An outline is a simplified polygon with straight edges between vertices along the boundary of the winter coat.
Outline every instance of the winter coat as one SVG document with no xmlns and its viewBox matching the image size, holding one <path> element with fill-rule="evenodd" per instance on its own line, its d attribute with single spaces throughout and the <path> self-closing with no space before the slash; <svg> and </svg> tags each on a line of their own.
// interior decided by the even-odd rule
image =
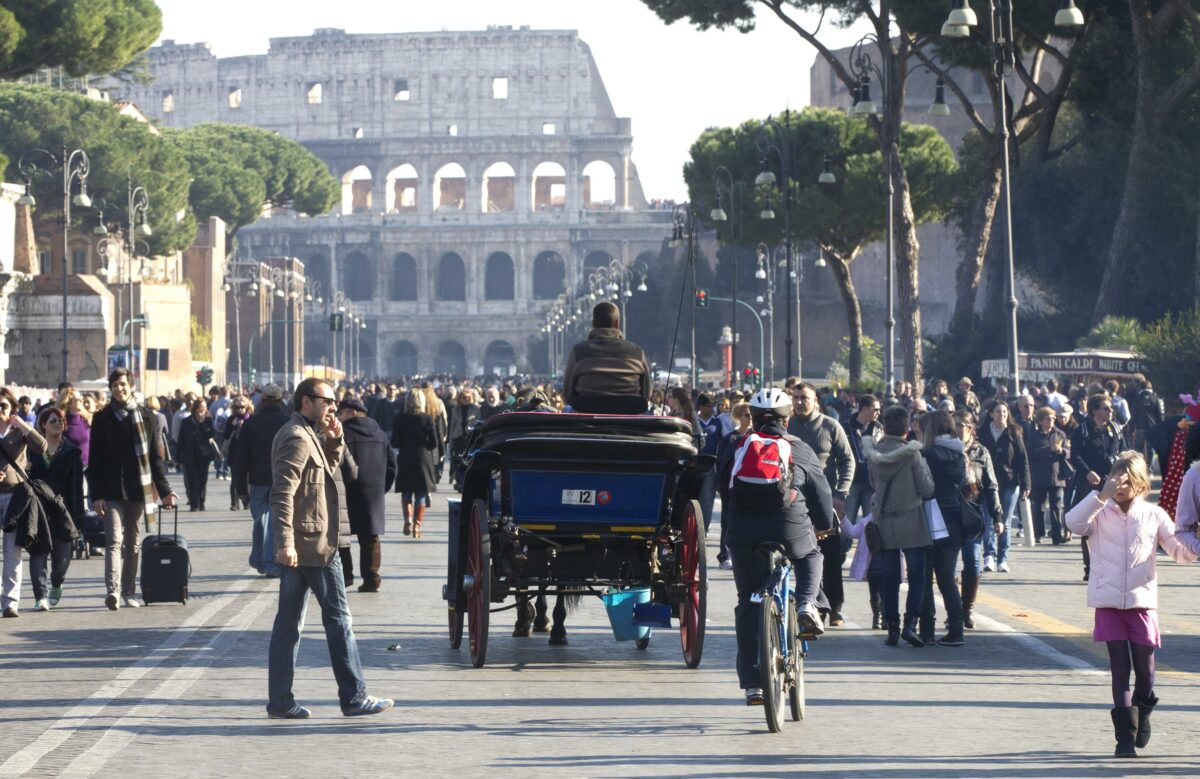
<svg viewBox="0 0 1200 779">
<path fill-rule="evenodd" d="M 213 460 L 214 454 L 213 449 L 209 442 L 215 440 L 215 431 L 212 417 L 207 416 L 200 421 L 193 415 L 183 420 L 180 426 L 178 440 L 178 460 L 185 465 L 206 465 Z"/>
<path fill-rule="evenodd" d="M 991 457 L 994 470 L 1001 488 L 1019 487 L 1023 491 L 1030 489 L 1030 477 L 1029 466 L 1023 438 L 1013 434 L 1011 427 L 1007 427 L 998 438 L 994 436 L 991 425 L 986 422 L 977 430 L 977 438 L 988 450 Z"/>
<path fill-rule="evenodd" d="M 319 434 L 299 412 L 291 415 L 277 433 L 268 459 L 272 466 L 273 478 L 270 494 L 270 514 L 273 525 L 276 552 L 293 547 L 298 555 L 299 565 L 325 567 L 331 563 L 337 553 L 340 525 L 340 502 L 336 478 L 344 453 L 344 439 Z"/>
<path fill-rule="evenodd" d="M 1109 422 L 1104 428 L 1098 428 L 1089 417 L 1083 421 L 1073 432 L 1071 436 L 1070 457 L 1069 461 L 1075 471 L 1074 486 L 1075 494 L 1080 497 L 1095 486 L 1088 483 L 1086 477 L 1089 472 L 1094 472 L 1102 479 L 1106 478 L 1122 447 L 1121 437 L 1116 427 Z"/>
<path fill-rule="evenodd" d="M 1164 510 L 1140 497 L 1134 499 L 1126 513 L 1113 501 L 1102 501 L 1097 491 L 1092 491 L 1067 512 L 1065 519 L 1067 527 L 1076 534 L 1086 536 L 1091 559 L 1087 603 L 1089 607 L 1124 609 L 1157 609 L 1156 572 L 1156 547 L 1161 546 L 1166 553 L 1178 562 L 1191 562 L 1198 556 L 1175 537 L 1175 525 Z"/>
<path fill-rule="evenodd" d="M 118 417 L 114 403 L 110 403 L 93 417 L 86 475 L 91 500 L 112 500 L 142 502 L 144 498 L 140 469 L 135 447 L 135 430 L 132 416 Z M 153 443 L 154 428 L 152 410 L 142 407 L 140 412 L 149 442 L 149 465 L 153 485 L 161 498 L 173 493 L 163 469 L 161 453 Z"/>
<path fill-rule="evenodd" d="M 452 448 L 457 451 L 461 451 L 465 447 L 467 439 L 473 427 L 480 419 L 480 407 L 476 404 L 463 405 L 456 402 L 449 411 L 449 427 L 448 434 Z"/>
<path fill-rule="evenodd" d="M 1032 488 L 1046 488 L 1065 487 L 1069 478 L 1073 475 L 1069 462 L 1070 449 L 1066 434 L 1053 427 L 1049 433 L 1043 433 L 1040 428 L 1034 427 L 1026 438 Z M 1054 449 L 1056 442 L 1059 447 L 1058 452 Z"/>
<path fill-rule="evenodd" d="M 855 467 L 853 479 L 853 485 L 874 487 L 870 484 L 869 471 L 865 457 L 862 452 L 862 441 L 865 437 L 877 442 L 882 435 L 882 427 L 877 421 L 873 421 L 864 426 L 859 423 L 856 415 L 850 415 L 842 424 L 847 440 L 855 459 Z"/>
<path fill-rule="evenodd" d="M 995 518 L 1002 517 L 1003 512 L 999 497 L 999 486 L 994 471 L 990 455 L 985 447 L 974 439 L 965 449 L 972 472 L 973 481 L 978 489 L 978 496 L 977 501 L 980 507 L 989 511 L 988 516 Z"/>
<path fill-rule="evenodd" d="M 395 483 L 395 492 L 428 495 L 436 490 L 435 460 L 434 453 L 437 447 L 436 433 L 432 417 L 423 413 L 404 413 L 396 417 L 391 439 L 392 446 L 397 452 L 397 469 Z"/>
<path fill-rule="evenodd" d="M 340 467 L 335 470 L 333 477 L 338 497 L 338 533 L 337 540 L 339 549 L 348 549 L 351 545 L 351 530 L 348 506 L 348 493 L 358 476 L 358 467 L 353 455 L 347 445 L 343 450 Z"/>
<path fill-rule="evenodd" d="M 351 532 L 356 535 L 383 535 L 385 527 L 385 496 L 394 482 L 396 474 L 396 463 L 388 438 L 373 419 L 363 416 L 357 416 L 346 420 L 343 424 L 346 447 L 357 463 L 358 469 L 357 479 L 348 485 L 347 502 Z"/>
<path fill-rule="evenodd" d="M 922 548 L 933 544 L 921 504 L 934 495 L 934 483 L 918 443 L 905 441 L 895 436 L 886 436 L 877 443 L 866 439 L 862 442 L 876 490 L 872 499 L 872 512 L 879 525 L 883 549 Z"/>
<path fill-rule="evenodd" d="M 652 387 L 650 367 L 642 348 L 633 342 L 626 340 L 620 330 L 615 328 L 592 328 L 586 341 L 575 344 L 568 353 L 563 376 L 563 396 L 566 403 L 574 408 L 583 396 L 634 396 L 649 400 Z"/>
<path fill-rule="evenodd" d="M 732 496 L 730 508 L 731 523 L 726 535 L 726 544 L 731 547 L 752 547 L 758 543 L 774 542 L 783 544 L 789 557 L 798 558 L 811 553 L 817 546 L 814 528 L 823 531 L 833 528 L 836 522 L 829 486 L 816 455 L 809 446 L 797 438 L 789 436 L 794 490 L 798 492 L 797 498 L 781 512 L 752 512 L 738 509 L 736 491 Z M 770 435 L 785 436 L 782 426 L 772 423 L 762 427 L 760 432 Z"/>
<path fill-rule="evenodd" d="M 393 429 L 395 419 L 399 413 L 403 412 L 404 398 L 399 398 L 394 400 L 384 397 L 380 397 L 377 401 L 373 410 L 372 417 L 379 425 L 382 430 L 389 431 Z"/>
<path fill-rule="evenodd" d="M 952 436 L 940 436 L 935 440 L 934 446 L 922 452 L 934 483 L 934 498 L 943 517 L 952 543 L 960 545 L 964 537 L 962 514 L 963 491 L 967 482 L 967 461 L 963 442 L 959 438 Z"/>
<path fill-rule="evenodd" d="M 281 405 L 263 402 L 243 425 L 233 450 L 231 468 L 236 494 L 243 496 L 249 496 L 249 486 L 272 486 L 272 448 L 274 439 L 279 430 L 288 422 L 290 415 Z"/>
<path fill-rule="evenodd" d="M 789 433 L 798 437 L 813 449 L 826 476 L 834 496 L 844 499 L 854 481 L 855 467 L 855 456 L 842 425 L 826 414 L 816 413 L 807 421 L 795 416 L 790 418 L 787 428 Z"/>
<path fill-rule="evenodd" d="M 91 425 L 80 413 L 65 413 L 64 438 L 81 450 L 82 462 L 84 469 L 88 466 L 88 453 L 90 446 Z M 150 420 L 149 415 L 143 411 L 144 418 Z"/>
<path fill-rule="evenodd" d="M 82 529 L 85 515 L 82 454 L 79 448 L 64 437 L 54 455 L 48 460 L 44 454 L 31 455 L 28 471 L 31 478 L 45 481 L 54 491 L 62 497 L 75 525 Z"/>
<path fill-rule="evenodd" d="M 1193 462 L 1184 475 L 1180 488 L 1175 511 L 1177 526 L 1175 535 L 1193 554 L 1200 555 L 1200 537 L 1198 537 L 1198 525 L 1200 525 L 1200 463 Z"/>
</svg>

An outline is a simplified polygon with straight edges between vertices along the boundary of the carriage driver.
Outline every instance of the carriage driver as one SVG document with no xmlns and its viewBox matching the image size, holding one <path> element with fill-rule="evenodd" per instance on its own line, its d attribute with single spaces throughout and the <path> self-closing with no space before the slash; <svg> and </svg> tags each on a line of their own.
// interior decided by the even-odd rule
<svg viewBox="0 0 1200 779">
<path fill-rule="evenodd" d="M 740 685 L 745 691 L 747 705 L 763 705 L 762 685 L 758 666 L 758 632 L 760 605 L 751 601 L 751 596 L 762 587 L 770 572 L 767 557 L 755 548 L 762 543 L 780 543 L 794 566 L 794 589 L 801 632 L 810 635 L 821 634 L 822 628 L 817 606 L 823 567 L 823 556 L 817 544 L 817 532 L 829 531 L 836 523 L 829 485 L 814 451 L 799 439 L 786 433 L 787 420 L 793 412 L 790 396 L 777 388 L 765 388 L 756 393 L 749 402 L 753 431 L 764 440 L 781 439 L 778 445 L 790 447 L 791 486 L 782 509 L 769 511 L 747 510 L 754 497 L 738 490 L 736 465 L 731 485 L 730 527 L 727 536 L 737 594 L 735 617 L 737 648 L 737 671 Z"/>
<path fill-rule="evenodd" d="M 575 412 L 604 414 L 641 414 L 646 412 L 651 392 L 651 372 L 643 348 L 625 339 L 621 331 L 619 310 L 615 304 L 604 300 L 593 308 L 592 328 L 586 340 L 574 345 L 568 355 L 564 372 L 563 399 Z"/>
</svg>

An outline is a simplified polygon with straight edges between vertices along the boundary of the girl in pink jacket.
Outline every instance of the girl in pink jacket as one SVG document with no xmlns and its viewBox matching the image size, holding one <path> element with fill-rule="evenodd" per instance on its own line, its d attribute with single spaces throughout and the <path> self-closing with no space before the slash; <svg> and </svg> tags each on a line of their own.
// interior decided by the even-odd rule
<svg viewBox="0 0 1200 779">
<path fill-rule="evenodd" d="M 1110 661 L 1114 708 L 1110 711 L 1117 743 L 1115 757 L 1137 757 L 1135 747 L 1146 747 L 1151 737 L 1149 717 L 1159 699 L 1154 694 L 1155 649 L 1162 644 L 1157 615 L 1156 571 L 1156 550 L 1159 545 L 1177 562 L 1190 562 L 1198 556 L 1175 538 L 1175 525 L 1163 509 L 1144 500 L 1151 487 L 1146 463 L 1141 454 L 1127 450 L 1118 456 L 1102 489 L 1083 498 L 1066 516 L 1066 525 L 1075 534 L 1087 537 L 1092 563 L 1088 587 L 1088 605 L 1095 608 L 1094 641 L 1106 643 Z M 1131 667 L 1136 677 L 1132 695 L 1129 684 Z"/>
</svg>

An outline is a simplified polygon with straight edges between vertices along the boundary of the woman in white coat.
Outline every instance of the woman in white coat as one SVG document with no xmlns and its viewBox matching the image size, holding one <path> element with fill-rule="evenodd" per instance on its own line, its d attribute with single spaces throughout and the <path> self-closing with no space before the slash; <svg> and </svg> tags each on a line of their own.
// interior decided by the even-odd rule
<svg viewBox="0 0 1200 779">
<path fill-rule="evenodd" d="M 1159 699 L 1154 695 L 1154 650 L 1162 644 L 1157 614 L 1156 547 L 1160 547 L 1177 562 L 1190 562 L 1198 556 L 1175 537 L 1175 525 L 1163 509 L 1144 500 L 1150 489 L 1150 479 L 1145 459 L 1133 450 L 1119 454 L 1100 492 L 1093 491 L 1074 506 L 1065 518 L 1068 528 L 1077 535 L 1086 536 L 1091 556 L 1091 575 L 1088 582 L 1088 605 L 1095 608 L 1094 641 L 1106 643 L 1109 654 L 1114 707 L 1111 711 L 1117 745 L 1116 757 L 1137 757 L 1135 747 L 1146 747 L 1151 737 L 1149 717 Z M 1136 677 L 1132 695 L 1128 684 L 1131 669 Z"/>
</svg>

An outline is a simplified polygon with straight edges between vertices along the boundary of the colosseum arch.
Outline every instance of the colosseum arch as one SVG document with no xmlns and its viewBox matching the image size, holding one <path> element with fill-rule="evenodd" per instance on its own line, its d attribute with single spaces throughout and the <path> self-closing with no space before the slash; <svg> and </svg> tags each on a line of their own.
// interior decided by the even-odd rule
<svg viewBox="0 0 1200 779">
<path fill-rule="evenodd" d="M 604 267 L 608 266 L 612 259 L 612 255 L 606 251 L 602 250 L 595 250 L 588 253 L 585 258 L 583 268 L 585 276 L 592 271 L 600 267 Z"/>
<path fill-rule="evenodd" d="M 328 258 L 323 254 L 314 253 L 304 258 L 305 277 L 320 284 L 322 296 L 327 297 L 332 293 L 330 266 Z"/>
<path fill-rule="evenodd" d="M 389 281 L 389 292 L 388 299 L 392 301 L 414 301 L 418 299 L 418 288 L 417 265 L 415 258 L 410 254 L 401 251 L 392 260 L 391 271 Z"/>
<path fill-rule="evenodd" d="M 418 172 L 412 164 L 405 163 L 393 169 L 387 174 L 386 183 L 386 196 L 387 200 L 385 212 L 389 213 L 406 212 L 413 212 L 417 211 L 418 183 Z"/>
<path fill-rule="evenodd" d="M 395 378 L 403 376 L 412 376 L 418 373 L 418 350 L 414 344 L 406 340 L 394 342 L 390 350 L 387 365 L 387 373 L 390 378 Z"/>
<path fill-rule="evenodd" d="M 536 257 L 533 267 L 533 298 L 541 300 L 552 300 L 566 289 L 565 278 L 565 264 L 561 255 L 553 251 L 543 251 Z"/>
<path fill-rule="evenodd" d="M 434 210 L 461 210 L 465 209 L 466 193 L 466 176 L 464 168 L 459 163 L 449 163 L 439 168 L 434 177 L 433 188 L 434 200 L 433 204 Z"/>
<path fill-rule="evenodd" d="M 484 355 L 484 375 L 494 374 L 503 376 L 508 375 L 510 367 L 516 367 L 516 357 L 514 348 L 510 343 L 504 340 L 496 340 L 487 345 Z"/>
<path fill-rule="evenodd" d="M 565 170 L 561 164 L 548 161 L 539 164 L 534 170 L 532 176 L 532 207 L 535 212 L 546 211 L 559 211 L 565 209 L 566 197 L 566 175 Z"/>
<path fill-rule="evenodd" d="M 376 285 L 376 266 L 374 261 L 361 251 L 353 251 L 340 258 L 339 264 L 341 275 L 341 288 L 348 299 L 355 301 L 368 301 L 373 299 Z"/>
<path fill-rule="evenodd" d="M 513 300 L 515 296 L 514 264 L 511 256 L 503 252 L 495 252 L 488 257 L 485 270 L 485 300 Z"/>
<path fill-rule="evenodd" d="M 484 172 L 482 182 L 482 212 L 487 213 L 497 213 L 514 211 L 516 202 L 515 187 L 516 180 L 514 168 L 508 163 L 500 161 L 492 164 Z"/>
<path fill-rule="evenodd" d="M 584 208 L 596 210 L 610 210 L 616 206 L 616 175 L 612 165 L 603 160 L 594 160 L 586 165 L 582 172 L 583 202 Z"/>
<path fill-rule="evenodd" d="M 448 252 L 442 256 L 438 264 L 435 298 L 442 301 L 466 301 L 466 273 L 465 264 L 461 256 L 453 252 Z"/>
<path fill-rule="evenodd" d="M 341 213 L 345 215 L 370 212 L 372 208 L 373 173 L 366 165 L 359 165 L 345 173 L 342 177 L 342 208 Z"/>
<path fill-rule="evenodd" d="M 461 374 L 467 370 L 466 351 L 462 344 L 455 340 L 445 340 L 439 345 L 434 367 L 436 373 L 454 373 Z"/>
</svg>

